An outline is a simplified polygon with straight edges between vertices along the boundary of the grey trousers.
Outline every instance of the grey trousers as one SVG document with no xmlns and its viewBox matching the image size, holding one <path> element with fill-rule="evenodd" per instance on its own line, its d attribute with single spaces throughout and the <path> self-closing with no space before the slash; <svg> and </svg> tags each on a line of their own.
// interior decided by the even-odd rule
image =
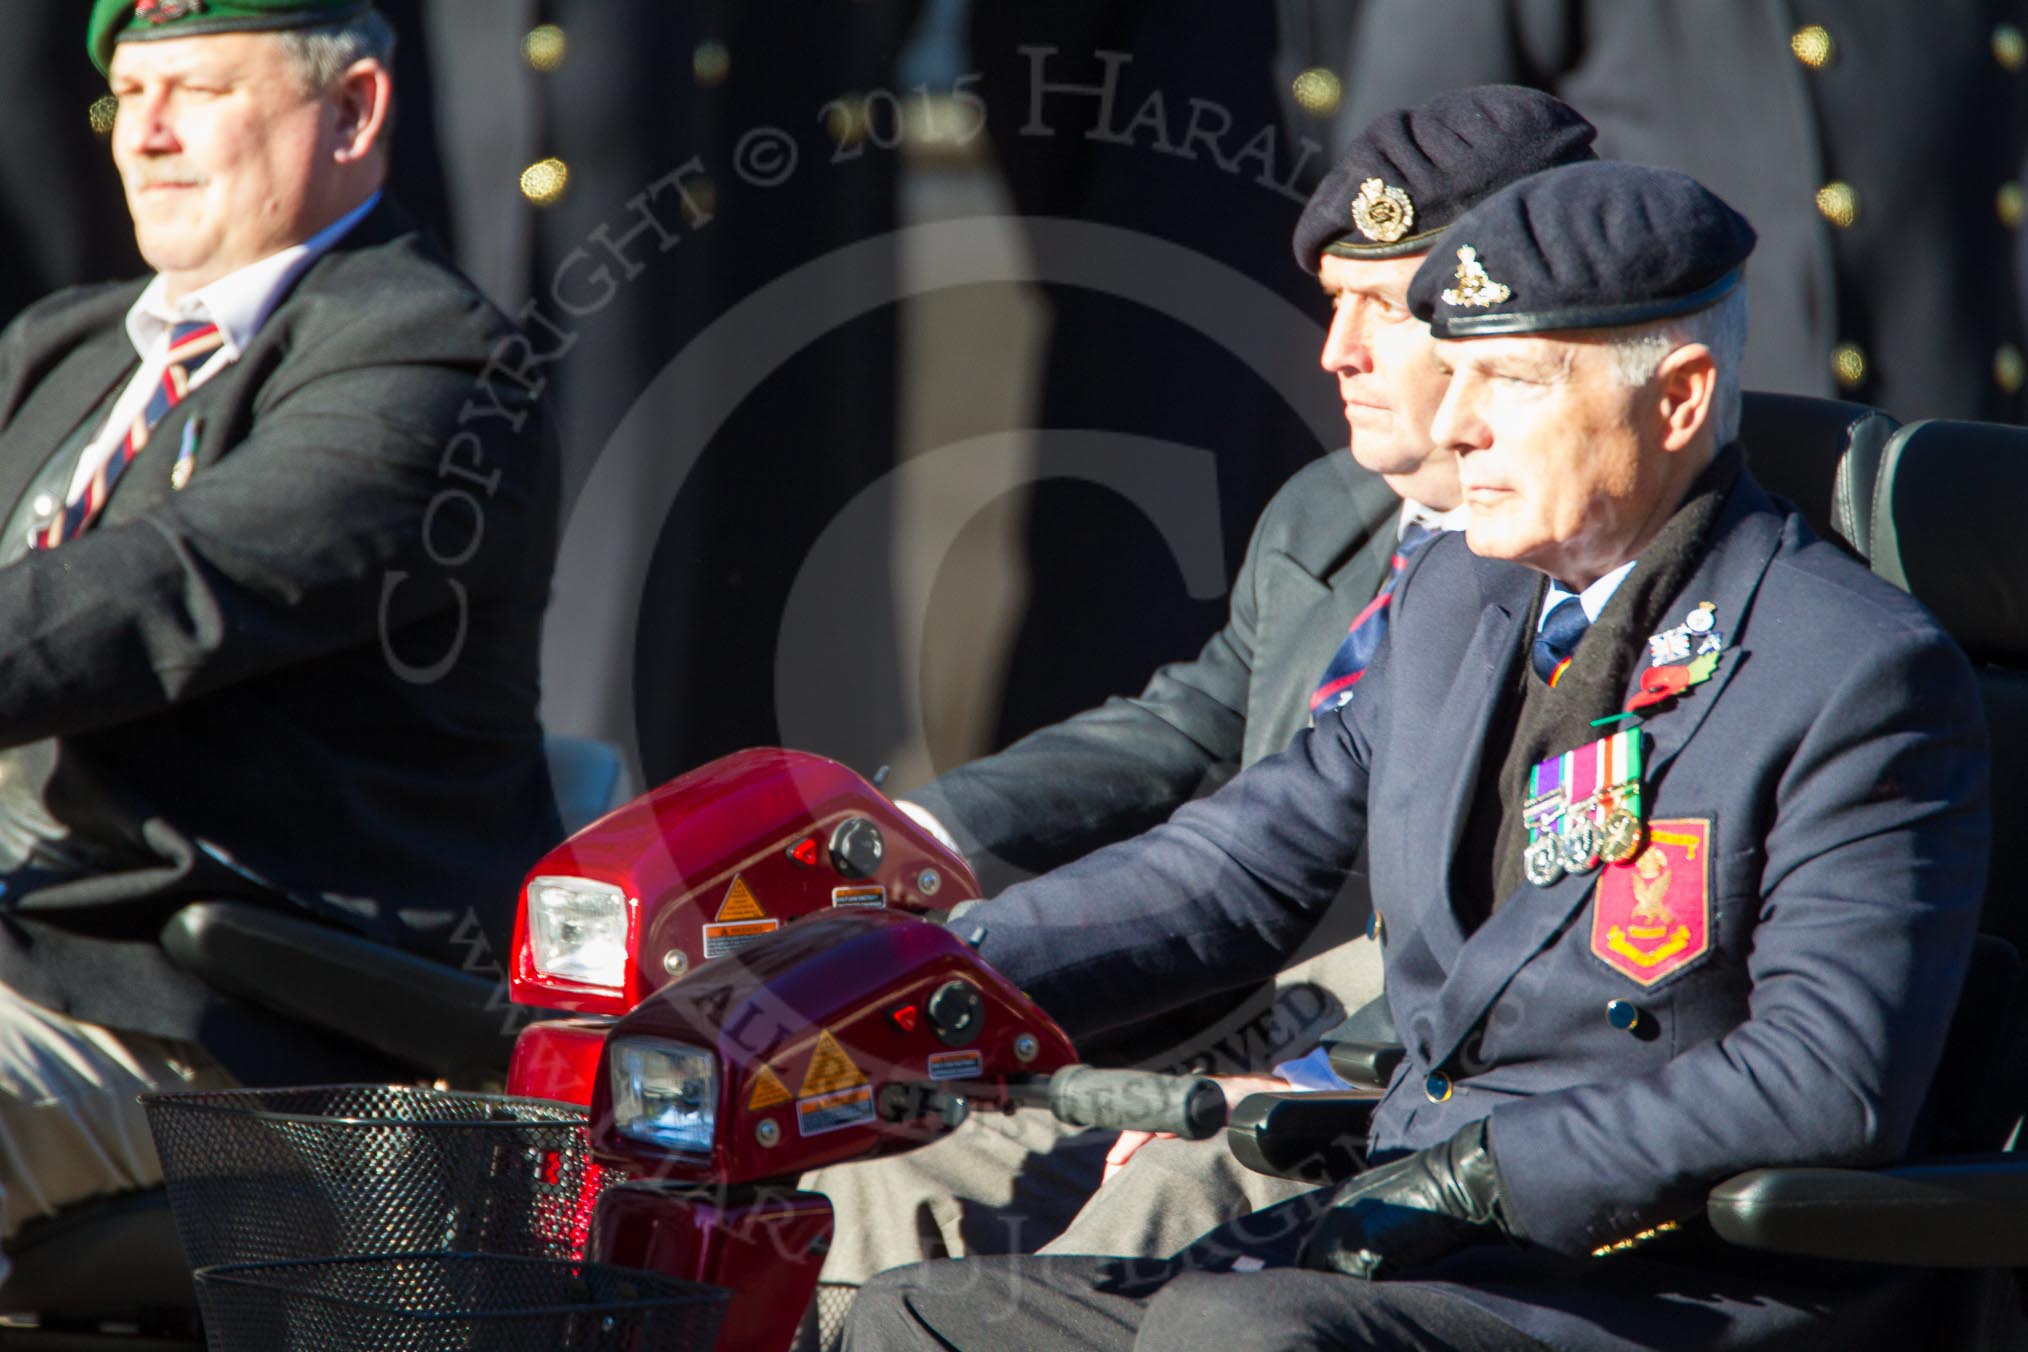
<svg viewBox="0 0 2028 1352">
<path fill-rule="evenodd" d="M 1099 1290 L 1109 1260 L 1090 1256 L 1028 1256 L 925 1264 L 881 1275 L 861 1290 L 846 1329 L 845 1352 L 912 1352 L 956 1348 L 971 1352 L 1042 1348 L 1096 1352 L 1214 1348 L 1224 1352 L 1302 1352 L 1307 1349 L 1373 1349 L 1377 1352 L 1520 1352 L 1541 1346 L 1456 1296 L 1410 1282 L 1375 1282 L 1290 1268 L 1244 1273 L 1185 1272 L 1146 1296 Z"/>
</svg>

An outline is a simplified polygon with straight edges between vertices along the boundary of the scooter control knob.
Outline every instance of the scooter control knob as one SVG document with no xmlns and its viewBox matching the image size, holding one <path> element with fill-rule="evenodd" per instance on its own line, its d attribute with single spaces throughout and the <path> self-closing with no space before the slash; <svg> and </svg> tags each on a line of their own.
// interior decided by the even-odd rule
<svg viewBox="0 0 2028 1352">
<path fill-rule="evenodd" d="M 884 855 L 884 842 L 881 831 L 872 820 L 862 817 L 851 817 L 840 823 L 833 833 L 829 845 L 830 860 L 837 873 L 848 878 L 870 878 L 877 872 Z"/>
<path fill-rule="evenodd" d="M 956 1047 L 967 1046 L 976 1040 L 983 1026 L 984 1006 L 982 995 L 976 986 L 964 979 L 952 979 L 933 992 L 926 1003 L 925 1012 L 932 1031 L 945 1044 Z"/>
</svg>

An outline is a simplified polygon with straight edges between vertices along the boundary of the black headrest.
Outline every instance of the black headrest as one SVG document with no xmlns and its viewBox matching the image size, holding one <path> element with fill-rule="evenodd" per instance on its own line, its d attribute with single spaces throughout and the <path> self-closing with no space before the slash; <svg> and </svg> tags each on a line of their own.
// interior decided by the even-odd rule
<svg viewBox="0 0 2028 1352">
<path fill-rule="evenodd" d="M 1863 557 L 1870 556 L 1872 491 L 1885 444 L 1900 424 L 1886 414 L 1867 405 L 1820 398 L 1746 390 L 1743 396 L 1740 435 L 1753 474 L 1765 488 L 1794 502 L 1818 533 L 1843 543 Z"/>
<path fill-rule="evenodd" d="M 1925 419 L 1902 428 L 1887 442 L 1873 498 L 1873 571 L 1918 597 L 1977 662 L 2028 669 L 2028 527 L 2024 527 L 2023 508 L 2028 502 L 2028 428 L 1994 424 Z"/>
</svg>

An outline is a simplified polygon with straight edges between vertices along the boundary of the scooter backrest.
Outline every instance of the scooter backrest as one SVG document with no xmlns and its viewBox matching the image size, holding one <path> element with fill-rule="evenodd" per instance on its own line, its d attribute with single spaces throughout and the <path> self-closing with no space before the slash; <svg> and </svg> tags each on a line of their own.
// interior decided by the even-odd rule
<svg viewBox="0 0 2028 1352">
<path fill-rule="evenodd" d="M 941 1137 L 972 1111 L 1012 1105 L 1007 1082 L 1047 1075 L 1077 1059 L 1071 1041 L 1040 1007 L 980 960 L 956 934 L 942 926 L 885 910 L 814 918 L 767 937 L 733 957 L 706 963 L 620 1020 L 606 1039 L 592 1095 L 592 1142 L 597 1156 L 634 1172 L 725 1186 L 788 1178 L 825 1164 L 910 1149 Z"/>
<path fill-rule="evenodd" d="M 623 1015 L 659 987 L 704 962 L 731 954 L 805 916 L 838 910 L 948 907 L 981 894 L 965 862 L 933 839 L 866 780 L 837 762 L 803 752 L 763 748 L 741 751 L 687 773 L 625 804 L 570 837 L 535 864 L 521 890 L 509 971 L 511 997 L 516 1003 L 592 1014 Z"/>
</svg>

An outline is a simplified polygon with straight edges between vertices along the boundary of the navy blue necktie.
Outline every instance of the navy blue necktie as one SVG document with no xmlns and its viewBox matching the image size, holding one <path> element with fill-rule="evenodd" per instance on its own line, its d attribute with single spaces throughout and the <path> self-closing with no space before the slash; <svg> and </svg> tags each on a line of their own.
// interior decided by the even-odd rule
<svg viewBox="0 0 2028 1352">
<path fill-rule="evenodd" d="M 1340 707 L 1351 700 L 1355 687 L 1376 654 L 1386 631 L 1392 592 L 1408 565 L 1440 532 L 1412 522 L 1402 531 L 1392 562 L 1391 570 L 1374 599 L 1353 620 L 1347 633 L 1329 663 L 1310 701 L 1312 717 Z"/>
<path fill-rule="evenodd" d="M 1534 643 L 1531 654 L 1531 664 L 1535 675 L 1553 687 L 1561 676 L 1591 622 L 1576 595 L 1568 596 L 1549 612 Z"/>
</svg>

